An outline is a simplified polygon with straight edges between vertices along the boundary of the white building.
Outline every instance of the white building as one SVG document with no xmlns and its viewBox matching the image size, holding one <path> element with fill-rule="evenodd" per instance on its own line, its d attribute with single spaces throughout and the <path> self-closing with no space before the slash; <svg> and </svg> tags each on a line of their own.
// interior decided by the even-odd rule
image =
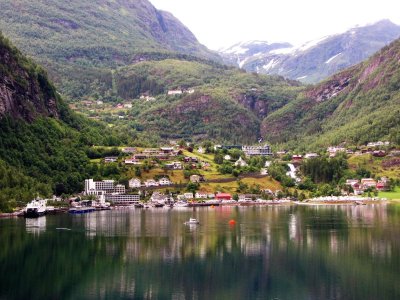
<svg viewBox="0 0 400 300">
<path fill-rule="evenodd" d="M 207 199 L 208 197 L 208 193 L 206 192 L 197 191 L 195 195 L 195 198 L 198 199 Z"/>
<path fill-rule="evenodd" d="M 262 146 L 242 146 L 242 150 L 245 154 L 247 156 L 267 156 L 272 155 L 272 153 L 269 145 L 266 144 Z"/>
<path fill-rule="evenodd" d="M 116 205 L 129 205 L 137 203 L 140 201 L 140 195 L 136 194 L 109 194 L 111 195 L 106 195 L 105 199 L 108 201 L 112 202 Z"/>
<path fill-rule="evenodd" d="M 125 159 L 125 161 L 124 161 L 126 165 L 140 165 L 141 163 L 138 159 L 132 158 L 130 159 Z"/>
<path fill-rule="evenodd" d="M 159 183 L 156 181 L 152 179 L 148 179 L 150 180 L 146 180 L 144 183 L 146 187 L 159 186 Z"/>
<path fill-rule="evenodd" d="M 159 180 L 158 182 L 160 186 L 164 186 L 171 185 L 172 183 L 168 178 L 164 177 L 160 179 Z"/>
<path fill-rule="evenodd" d="M 85 189 L 84 193 L 87 195 L 93 195 L 110 194 L 117 193 L 121 194 L 125 193 L 125 186 L 121 185 L 115 185 L 115 181 L 113 180 L 94 181 L 93 179 L 86 179 L 85 182 Z"/>
<path fill-rule="evenodd" d="M 183 195 L 185 199 L 193 199 L 194 197 L 193 193 L 189 192 L 188 193 L 184 193 Z"/>
<path fill-rule="evenodd" d="M 131 178 L 133 179 L 129 180 L 129 187 L 132 188 L 140 188 L 141 186 L 141 180 L 137 178 Z"/>
<path fill-rule="evenodd" d="M 169 95 L 180 95 L 184 92 L 181 90 L 170 90 L 166 93 Z"/>
<path fill-rule="evenodd" d="M 243 167 L 247 166 L 247 164 L 240 156 L 239 160 L 238 160 L 235 162 L 235 166 Z"/>
<path fill-rule="evenodd" d="M 316 153 L 307 153 L 305 156 L 306 159 L 316 158 L 320 156 Z"/>
</svg>

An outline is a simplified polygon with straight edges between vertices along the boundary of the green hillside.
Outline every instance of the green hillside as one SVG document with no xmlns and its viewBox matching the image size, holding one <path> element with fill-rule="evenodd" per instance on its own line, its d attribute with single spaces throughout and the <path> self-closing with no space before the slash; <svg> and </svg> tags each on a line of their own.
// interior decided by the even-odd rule
<svg viewBox="0 0 400 300">
<path fill-rule="evenodd" d="M 47 68 L 52 78 L 63 93 L 72 98 L 86 96 L 96 92 L 108 95 L 111 82 L 111 70 L 117 67 L 141 61 L 150 57 L 162 55 L 166 56 L 179 54 L 197 57 L 204 59 L 212 59 L 219 60 L 218 56 L 199 43 L 193 34 L 170 13 L 157 10 L 148 0 L 139 0 L 131 1 L 127 0 L 109 1 L 105 0 L 63 1 L 48 0 L 40 1 L 21 0 L 17 1 L 0 0 L 0 29 L 19 48 L 25 53 L 33 57 Z"/>
<path fill-rule="evenodd" d="M 144 62 L 118 69 L 114 74 L 115 92 L 120 100 L 129 102 L 133 104 L 133 108 L 126 111 L 127 121 L 119 121 L 115 124 L 121 127 L 123 122 L 128 128 L 136 128 L 140 131 L 144 132 L 143 136 L 157 136 L 161 139 L 178 139 L 182 138 L 195 140 L 209 139 L 230 142 L 255 142 L 259 136 L 261 120 L 266 116 L 294 99 L 299 91 L 303 89 L 297 82 L 286 80 L 281 77 L 274 77 L 247 73 L 233 68 L 224 67 L 216 64 L 207 64 L 203 62 L 172 59 Z M 167 95 L 168 90 L 183 90 L 183 94 L 174 96 Z M 139 99 L 141 95 L 146 95 L 155 99 L 149 101 Z M 100 108 L 99 115 L 106 115 L 105 120 L 110 117 Z"/>
<path fill-rule="evenodd" d="M 24 56 L 4 38 L 0 34 L 0 211 L 7 211 L 11 207 L 32 199 L 38 193 L 42 196 L 48 196 L 54 193 L 58 194 L 78 192 L 82 190 L 82 181 L 89 176 L 96 176 L 99 171 L 96 166 L 90 164 L 87 153 L 90 146 L 94 144 L 116 145 L 121 142 L 128 143 L 127 137 L 123 138 L 112 132 L 103 125 L 89 121 L 70 111 L 66 105 L 58 95 L 43 69 Z"/>
<path fill-rule="evenodd" d="M 306 148 L 313 148 L 346 142 L 358 144 L 363 144 L 368 141 L 383 140 L 390 140 L 396 143 L 400 143 L 400 64 L 400 40 L 396 40 L 368 60 L 336 75 L 322 83 L 309 89 L 295 100 L 267 117 L 263 122 L 262 129 L 262 134 L 273 142 L 285 143 L 294 147 L 299 146 Z"/>
</svg>

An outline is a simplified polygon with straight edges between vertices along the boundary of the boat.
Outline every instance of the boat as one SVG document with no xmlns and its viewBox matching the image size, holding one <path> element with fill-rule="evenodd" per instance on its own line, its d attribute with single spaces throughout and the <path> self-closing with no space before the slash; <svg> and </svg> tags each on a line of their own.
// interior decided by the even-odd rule
<svg viewBox="0 0 400 300">
<path fill-rule="evenodd" d="M 68 212 L 71 214 L 83 214 L 93 212 L 97 209 L 93 207 L 76 206 L 78 207 L 74 207 L 70 208 Z"/>
<path fill-rule="evenodd" d="M 195 224 L 199 224 L 199 221 L 198 220 L 194 218 L 190 218 L 189 221 L 185 222 L 186 225 Z"/>
<path fill-rule="evenodd" d="M 37 218 L 46 214 L 46 200 L 41 199 L 37 198 L 27 204 L 26 208 L 24 210 L 24 217 L 27 218 Z"/>
</svg>

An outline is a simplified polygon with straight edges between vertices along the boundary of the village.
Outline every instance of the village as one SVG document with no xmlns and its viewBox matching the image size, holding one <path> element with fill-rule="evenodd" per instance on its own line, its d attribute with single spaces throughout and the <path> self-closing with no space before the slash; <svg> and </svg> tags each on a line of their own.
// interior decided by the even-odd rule
<svg viewBox="0 0 400 300">
<path fill-rule="evenodd" d="M 121 149 L 119 156 L 106 156 L 98 163 L 107 164 L 116 164 L 128 169 L 128 174 L 134 174 L 123 184 L 111 179 L 96 181 L 89 179 L 85 180 L 85 188 L 81 197 L 103 202 L 109 202 L 112 206 L 161 207 L 165 206 L 174 207 L 265 204 L 285 204 L 305 202 L 348 203 L 353 203 L 361 201 L 373 201 L 377 199 L 378 192 L 390 190 L 391 184 L 390 179 L 384 176 L 376 178 L 365 177 L 359 178 L 347 178 L 339 195 L 321 195 L 317 197 L 308 197 L 303 194 L 300 198 L 295 185 L 301 184 L 302 180 L 299 170 L 303 161 L 315 159 L 322 155 L 331 158 L 341 155 L 350 155 L 354 157 L 369 155 L 380 158 L 387 156 L 397 158 L 400 154 L 399 149 L 391 149 L 389 142 L 382 142 L 370 143 L 360 148 L 337 146 L 327 147 L 326 153 L 290 153 L 286 151 L 279 151 L 273 152 L 268 144 L 248 145 L 211 145 L 194 147 L 192 143 L 180 143 L 172 140 L 167 147 L 151 148 L 126 147 Z M 286 188 L 269 174 L 269 167 L 276 161 L 287 166 L 286 176 L 292 179 L 295 184 L 290 188 Z M 232 174 L 223 174 L 223 166 L 229 166 L 233 169 Z M 222 157 L 222 161 L 218 161 L 218 157 Z M 254 161 L 258 162 L 256 167 Z M 240 188 L 246 186 L 251 188 Z"/>
</svg>

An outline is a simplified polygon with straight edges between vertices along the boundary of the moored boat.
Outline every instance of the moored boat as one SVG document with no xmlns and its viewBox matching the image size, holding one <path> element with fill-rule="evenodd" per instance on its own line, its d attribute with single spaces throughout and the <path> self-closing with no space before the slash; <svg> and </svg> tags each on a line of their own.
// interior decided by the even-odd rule
<svg viewBox="0 0 400 300">
<path fill-rule="evenodd" d="M 69 213 L 74 214 L 83 214 L 92 212 L 96 210 L 94 207 L 85 207 L 80 206 L 76 207 L 73 207 L 69 209 Z"/>
<path fill-rule="evenodd" d="M 27 204 L 26 208 L 24 210 L 24 217 L 27 218 L 37 218 L 46 214 L 46 201 L 42 199 L 37 198 Z"/>
</svg>

